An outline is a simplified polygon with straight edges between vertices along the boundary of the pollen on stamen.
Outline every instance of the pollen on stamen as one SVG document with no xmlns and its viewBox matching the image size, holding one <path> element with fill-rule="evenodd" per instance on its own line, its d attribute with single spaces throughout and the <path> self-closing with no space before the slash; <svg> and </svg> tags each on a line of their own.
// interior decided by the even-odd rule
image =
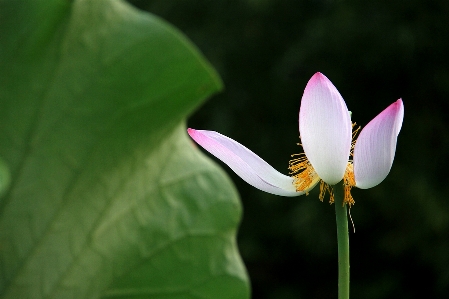
<svg viewBox="0 0 449 299">
<path fill-rule="evenodd" d="M 309 195 L 307 190 L 315 184 L 319 178 L 310 162 L 308 160 L 304 153 L 299 154 L 295 154 L 291 157 L 299 156 L 289 161 L 289 166 L 290 174 L 294 179 L 293 183 L 297 191 L 306 191 L 306 195 Z"/>
<path fill-rule="evenodd" d="M 343 179 L 344 191 L 344 196 L 343 205 L 348 204 L 350 208 L 355 202 L 351 194 L 351 190 L 355 185 L 355 179 L 354 175 L 352 159 L 351 158 L 348 162 Z M 356 137 L 359 132 L 361 128 L 360 126 L 354 129 L 356 125 L 355 121 L 353 124 L 352 122 L 352 139 L 350 153 L 350 157 L 353 157 L 354 148 L 356 143 Z"/>
<path fill-rule="evenodd" d="M 355 202 L 351 194 L 351 190 L 355 185 L 355 180 L 352 162 L 348 162 L 343 179 L 344 191 L 344 197 L 343 204 L 348 204 L 350 208 Z"/>
<path fill-rule="evenodd" d="M 322 203 L 327 192 L 328 193 L 329 193 L 330 198 L 329 200 L 329 204 L 335 203 L 334 202 L 334 194 L 332 186 L 331 186 L 323 181 L 321 179 L 320 186 L 320 191 L 319 198 Z"/>
</svg>

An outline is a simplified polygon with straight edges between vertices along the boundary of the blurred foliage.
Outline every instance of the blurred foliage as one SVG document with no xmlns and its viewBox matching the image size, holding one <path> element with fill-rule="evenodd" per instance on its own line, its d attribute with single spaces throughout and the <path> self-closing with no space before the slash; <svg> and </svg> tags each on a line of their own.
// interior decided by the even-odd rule
<svg viewBox="0 0 449 299">
<path fill-rule="evenodd" d="M 241 218 L 241 208 L 236 191 L 226 174 L 196 148 L 186 134 L 185 118 L 203 100 L 221 89 L 222 83 L 214 69 L 183 34 L 156 16 L 137 10 L 126 2 L 114 0 L 78 1 L 53 0 L 37 1 L 0 1 L 0 195 L 0 298 L 171 298 L 245 299 L 249 297 L 249 282 L 236 245 L 236 230 Z"/>
<path fill-rule="evenodd" d="M 351 210 L 357 232 L 350 235 L 351 248 L 352 298 L 419 298 L 424 290 L 426 298 L 443 298 L 449 291 L 449 195 L 448 168 L 449 130 L 447 114 L 449 110 L 449 27 L 447 21 L 449 2 L 445 0 L 412 1 L 252 0 L 227 1 L 191 0 L 132 0 L 134 4 L 159 15 L 175 24 L 195 42 L 218 70 L 224 81 L 226 90 L 204 105 L 190 120 L 191 127 L 218 131 L 246 145 L 285 174 L 290 154 L 302 151 L 298 146 L 297 115 L 301 96 L 308 79 L 317 71 L 321 71 L 336 85 L 353 113 L 353 120 L 363 126 L 397 98 L 404 98 L 405 118 L 399 138 L 395 161 L 391 173 L 381 185 L 369 190 L 353 190 L 356 205 Z M 247 185 L 229 171 L 241 194 L 244 206 L 244 218 L 239 235 L 239 245 L 251 278 L 254 299 L 335 298 L 337 285 L 336 238 L 333 207 L 318 201 L 316 191 L 307 197 L 281 198 L 261 192 Z"/>
</svg>

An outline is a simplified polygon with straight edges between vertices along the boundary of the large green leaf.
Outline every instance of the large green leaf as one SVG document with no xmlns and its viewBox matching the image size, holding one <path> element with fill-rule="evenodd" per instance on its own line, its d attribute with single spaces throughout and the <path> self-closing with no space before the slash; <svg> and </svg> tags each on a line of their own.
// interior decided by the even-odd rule
<svg viewBox="0 0 449 299">
<path fill-rule="evenodd" d="M 221 82 L 216 73 L 189 41 L 173 28 L 156 17 L 139 11 L 120 1 L 112 0 L 80 1 L 54 0 L 0 1 L 0 220 L 0 296 L 7 298 L 249 298 L 248 280 L 236 246 L 236 229 L 241 216 L 241 208 L 235 189 L 225 174 L 197 150 L 186 136 L 184 119 L 203 100 L 221 88 Z"/>
</svg>

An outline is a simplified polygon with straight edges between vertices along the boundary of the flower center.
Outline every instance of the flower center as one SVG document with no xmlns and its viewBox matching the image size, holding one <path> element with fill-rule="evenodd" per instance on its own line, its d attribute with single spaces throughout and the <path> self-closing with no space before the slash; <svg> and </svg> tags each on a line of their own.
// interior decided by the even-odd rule
<svg viewBox="0 0 449 299">
<path fill-rule="evenodd" d="M 322 202 L 327 192 L 330 196 L 329 203 L 334 203 L 334 196 L 333 187 L 321 180 L 304 153 L 292 155 L 293 159 L 289 161 L 289 165 L 290 175 L 294 178 L 293 184 L 297 192 L 305 192 L 308 196 L 308 191 L 314 187 L 320 181 L 320 191 L 319 198 Z M 350 191 L 355 186 L 355 182 L 352 159 L 349 159 L 343 178 L 344 195 L 343 204 L 348 204 L 350 208 L 355 202 Z M 353 129 L 351 147 L 349 156 L 352 157 L 357 135 L 361 127 L 354 128 L 356 123 L 352 124 Z"/>
<path fill-rule="evenodd" d="M 327 192 L 330 196 L 329 204 L 334 202 L 334 195 L 332 186 L 328 184 L 321 180 L 311 164 L 304 153 L 291 155 L 292 157 L 299 156 L 289 161 L 289 166 L 290 174 L 294 179 L 293 183 L 295 187 L 297 192 L 301 191 L 306 193 L 308 196 L 308 191 L 314 187 L 320 181 L 320 189 L 319 198 L 322 202 Z"/>
</svg>

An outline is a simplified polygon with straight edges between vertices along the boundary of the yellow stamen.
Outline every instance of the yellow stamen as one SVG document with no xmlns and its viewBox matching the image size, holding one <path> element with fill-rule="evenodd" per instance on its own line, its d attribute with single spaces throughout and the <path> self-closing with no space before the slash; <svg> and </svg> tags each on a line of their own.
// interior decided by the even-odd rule
<svg viewBox="0 0 449 299">
<path fill-rule="evenodd" d="M 352 159 L 350 158 L 346 168 L 345 173 L 343 178 L 344 192 L 344 197 L 343 204 L 348 204 L 350 208 L 355 202 L 350 192 L 353 186 L 354 188 L 355 184 L 355 179 L 354 175 Z M 352 133 L 352 139 L 350 153 L 350 157 L 353 157 L 354 149 L 356 142 L 356 137 L 359 132 L 361 128 L 360 126 L 354 129 L 356 125 L 355 121 L 352 125 L 353 130 Z"/>
<path fill-rule="evenodd" d="M 343 179 L 344 191 L 344 196 L 343 205 L 348 204 L 350 208 L 355 202 L 352 196 L 350 191 L 355 185 L 355 180 L 352 162 L 348 162 Z"/>
<path fill-rule="evenodd" d="M 323 201 L 327 191 L 328 192 L 330 196 L 329 202 L 330 204 L 334 203 L 334 194 L 332 186 L 331 186 L 323 181 L 324 180 L 321 180 L 320 185 L 320 191 L 319 198 L 322 203 Z"/>
<path fill-rule="evenodd" d="M 290 174 L 294 179 L 293 183 L 297 191 L 305 191 L 308 196 L 308 190 L 311 188 L 320 180 L 312 165 L 310 163 L 304 153 L 299 154 L 295 154 L 291 157 L 298 156 L 300 157 L 293 159 L 289 161 L 289 166 Z"/>
<path fill-rule="evenodd" d="M 350 152 L 350 156 L 352 157 L 356 141 L 356 137 L 359 132 L 361 128 L 359 125 L 355 130 L 354 128 L 356 125 L 355 121 L 353 124 L 352 122 L 352 130 L 353 128 L 352 135 L 352 139 Z"/>
</svg>

